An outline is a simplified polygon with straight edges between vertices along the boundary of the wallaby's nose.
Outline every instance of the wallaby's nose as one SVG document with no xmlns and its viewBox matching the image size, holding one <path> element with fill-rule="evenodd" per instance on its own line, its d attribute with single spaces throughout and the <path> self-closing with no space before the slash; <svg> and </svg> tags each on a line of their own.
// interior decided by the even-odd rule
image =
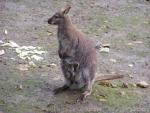
<svg viewBox="0 0 150 113">
<path fill-rule="evenodd" d="M 51 20 L 52 22 L 51 18 L 49 19 L 48 20 L 48 24 L 51 24 Z"/>
</svg>

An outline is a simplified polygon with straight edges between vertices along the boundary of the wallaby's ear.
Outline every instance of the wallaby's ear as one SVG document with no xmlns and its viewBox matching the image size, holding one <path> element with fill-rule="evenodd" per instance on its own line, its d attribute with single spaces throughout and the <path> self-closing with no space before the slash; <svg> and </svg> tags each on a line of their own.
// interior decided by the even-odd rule
<svg viewBox="0 0 150 113">
<path fill-rule="evenodd" d="M 66 15 L 69 11 L 71 8 L 71 7 L 72 6 L 69 5 L 65 6 L 65 7 L 61 9 L 61 13 L 64 15 Z"/>
</svg>

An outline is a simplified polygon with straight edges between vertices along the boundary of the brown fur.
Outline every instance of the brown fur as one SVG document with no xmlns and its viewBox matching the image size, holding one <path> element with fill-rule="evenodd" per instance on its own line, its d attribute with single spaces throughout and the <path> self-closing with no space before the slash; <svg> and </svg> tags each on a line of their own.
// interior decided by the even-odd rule
<svg viewBox="0 0 150 113">
<path fill-rule="evenodd" d="M 65 90 L 69 88 L 72 89 L 79 89 L 83 88 L 85 89 L 80 98 L 82 100 L 87 96 L 91 94 L 92 88 L 93 85 L 96 80 L 106 80 L 114 79 L 122 77 L 117 75 L 113 76 L 107 76 L 99 77 L 97 78 L 95 74 L 96 68 L 97 59 L 96 58 L 96 51 L 94 47 L 94 43 L 84 34 L 81 32 L 72 24 L 70 19 L 68 15 L 66 15 L 69 11 L 71 7 L 69 6 L 66 7 L 66 8 L 54 14 L 48 21 L 49 24 L 53 24 L 58 25 L 58 31 L 57 36 L 58 34 L 59 47 L 59 51 L 58 49 L 59 56 L 61 59 L 61 65 L 64 76 L 66 80 L 66 84 L 62 87 L 59 88 L 55 90 L 56 93 L 62 90 Z"/>
</svg>

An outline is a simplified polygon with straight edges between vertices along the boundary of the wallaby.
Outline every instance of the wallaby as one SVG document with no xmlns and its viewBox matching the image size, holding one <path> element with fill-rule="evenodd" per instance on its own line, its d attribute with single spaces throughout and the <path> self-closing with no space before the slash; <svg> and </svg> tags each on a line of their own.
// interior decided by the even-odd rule
<svg viewBox="0 0 150 113">
<path fill-rule="evenodd" d="M 58 53 L 61 60 L 61 65 L 62 71 L 64 75 L 66 82 L 67 83 L 63 86 L 54 90 L 56 94 L 57 93 L 67 89 L 84 89 L 83 93 L 81 95 L 78 99 L 78 100 L 82 100 L 86 97 L 91 94 L 92 88 L 93 85 L 95 81 L 99 80 L 110 80 L 124 77 L 120 75 L 112 75 L 98 76 L 98 77 L 95 75 L 96 71 L 96 65 L 97 61 L 96 56 L 96 50 L 94 46 L 94 43 L 83 33 L 76 28 L 72 23 L 70 19 L 69 15 L 67 15 L 71 7 L 70 6 L 66 6 L 66 7 L 59 11 L 55 13 L 52 17 L 48 19 L 48 24 L 57 25 L 58 27 L 57 38 L 58 36 L 59 48 Z"/>
</svg>

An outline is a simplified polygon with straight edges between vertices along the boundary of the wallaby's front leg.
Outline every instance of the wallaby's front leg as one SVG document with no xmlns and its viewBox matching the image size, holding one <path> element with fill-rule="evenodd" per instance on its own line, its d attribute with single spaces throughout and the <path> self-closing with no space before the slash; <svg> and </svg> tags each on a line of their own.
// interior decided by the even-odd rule
<svg viewBox="0 0 150 113">
<path fill-rule="evenodd" d="M 59 93 L 65 91 L 69 89 L 69 88 L 65 83 L 65 85 L 60 87 L 53 90 L 54 94 L 58 94 Z"/>
</svg>

